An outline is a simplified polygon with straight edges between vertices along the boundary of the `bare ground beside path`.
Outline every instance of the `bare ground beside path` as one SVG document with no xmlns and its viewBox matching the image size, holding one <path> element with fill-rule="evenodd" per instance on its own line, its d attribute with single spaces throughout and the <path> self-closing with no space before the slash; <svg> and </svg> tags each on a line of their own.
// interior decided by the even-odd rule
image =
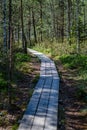
<svg viewBox="0 0 87 130">
<path fill-rule="evenodd" d="M 29 72 L 31 73 L 26 73 L 20 76 L 24 77 L 21 79 L 19 78 L 17 82 L 17 84 L 18 85 L 14 86 L 13 100 L 13 104 L 10 111 L 9 112 L 6 110 L 0 110 L 1 114 L 2 112 L 3 114 L 4 115 L 0 116 L 0 130 L 16 130 L 17 128 L 18 123 L 20 120 L 23 114 L 26 109 L 27 105 L 34 89 L 34 87 L 39 77 L 38 77 L 40 73 L 40 63 L 38 59 L 34 56 L 31 57 L 31 62 L 27 62 L 27 64 L 28 68 L 32 70 L 32 71 Z"/>
<path fill-rule="evenodd" d="M 82 100 L 77 98 L 77 86 L 76 88 L 77 81 L 75 79 L 76 74 L 77 76 L 76 70 L 68 70 L 64 68 L 60 61 L 57 61 L 57 67 L 59 71 L 61 77 L 60 88 L 60 102 L 59 109 L 60 113 L 59 117 L 60 123 L 59 121 L 60 129 L 58 130 L 87 130 L 87 112 L 83 111 L 83 113 L 82 110 L 84 110 L 87 106 L 87 104 L 83 101 Z"/>
</svg>

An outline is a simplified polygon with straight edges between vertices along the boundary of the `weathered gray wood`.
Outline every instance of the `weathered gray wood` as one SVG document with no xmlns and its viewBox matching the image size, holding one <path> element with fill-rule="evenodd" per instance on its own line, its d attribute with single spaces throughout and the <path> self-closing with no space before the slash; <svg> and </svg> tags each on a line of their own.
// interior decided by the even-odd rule
<svg viewBox="0 0 87 130">
<path fill-rule="evenodd" d="M 29 103 L 26 110 L 24 115 L 22 119 L 19 127 L 18 130 L 27 130 L 31 129 L 31 128 L 33 124 L 34 117 L 37 109 L 40 98 L 40 94 L 41 95 L 44 84 L 45 80 L 44 82 L 44 79 L 40 78 L 37 84 L 33 94 Z"/>
<path fill-rule="evenodd" d="M 57 123 L 58 103 L 59 85 L 59 77 L 54 62 L 44 55 L 43 54 L 33 50 L 29 49 L 28 48 L 28 52 L 30 52 L 37 56 L 38 56 L 41 61 L 40 76 L 40 78 L 35 88 L 34 92 L 28 105 L 24 115 L 22 119 L 19 127 L 18 130 L 57 130 Z"/>
</svg>

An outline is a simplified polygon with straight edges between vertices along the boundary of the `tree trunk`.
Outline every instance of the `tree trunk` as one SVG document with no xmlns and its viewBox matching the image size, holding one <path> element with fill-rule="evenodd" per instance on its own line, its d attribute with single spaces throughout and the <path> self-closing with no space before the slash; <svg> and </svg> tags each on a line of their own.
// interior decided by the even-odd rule
<svg viewBox="0 0 87 130">
<path fill-rule="evenodd" d="M 71 46 L 71 13 L 72 13 L 71 9 L 72 5 L 72 1 L 70 0 L 68 0 L 68 41 Z"/>
<path fill-rule="evenodd" d="M 85 43 L 85 31 L 86 21 L 86 17 L 85 4 L 85 0 L 83 0 L 84 8 L 84 45 Z"/>
<path fill-rule="evenodd" d="M 6 52 L 7 48 L 7 37 L 6 24 L 6 0 L 4 0 L 3 3 L 3 12 L 4 16 L 3 21 L 3 30 L 4 30 L 3 34 L 4 44 L 3 43 L 4 47 L 4 51 Z"/>
<path fill-rule="evenodd" d="M 35 43 L 37 43 L 37 36 L 36 31 L 35 18 L 33 8 L 32 9 L 32 17 L 33 23 L 34 35 Z"/>
<path fill-rule="evenodd" d="M 29 7 L 29 14 L 28 27 L 28 32 L 29 42 L 30 47 L 31 45 L 31 11 Z"/>
<path fill-rule="evenodd" d="M 55 20 L 56 22 L 55 17 L 55 2 L 52 0 L 52 3 L 50 3 L 52 16 L 52 21 L 53 33 L 53 37 L 52 35 L 53 39 L 56 37 L 56 29 Z"/>
<path fill-rule="evenodd" d="M 62 34 L 61 32 L 62 38 L 62 44 L 64 41 L 64 1 L 62 4 L 62 22 L 61 20 L 62 24 L 62 28 L 61 30 Z"/>
<path fill-rule="evenodd" d="M 22 46 L 24 50 L 25 53 L 27 53 L 27 41 L 24 31 L 24 26 L 23 13 L 23 4 L 22 0 L 21 1 L 21 20 L 22 32 Z"/>
<path fill-rule="evenodd" d="M 77 46 L 76 44 L 77 48 L 77 52 L 79 55 L 80 49 L 80 43 L 79 39 L 80 41 L 79 32 L 80 34 L 79 29 L 79 0 L 76 0 L 76 24 L 77 36 Z"/>
<path fill-rule="evenodd" d="M 19 30 L 20 32 L 19 21 L 18 24 L 18 44 L 19 46 L 20 39 Z"/>
<path fill-rule="evenodd" d="M 59 2 L 60 12 L 60 33 L 62 42 L 63 44 L 64 38 L 64 2 L 62 1 Z"/>
<path fill-rule="evenodd" d="M 41 29 L 40 33 L 41 37 L 41 43 L 43 41 L 42 32 L 42 0 L 40 2 L 40 13 L 41 25 Z"/>
<path fill-rule="evenodd" d="M 23 5 L 22 0 L 21 1 L 21 22 L 22 34 L 22 46 L 24 50 L 24 29 L 23 16 Z"/>
<path fill-rule="evenodd" d="M 12 78 L 12 0 L 9 0 L 9 49 L 10 53 L 9 60 L 9 78 L 11 84 Z M 11 88 L 10 83 L 8 87 L 9 91 L 9 107 L 10 107 L 12 102 L 11 101 Z"/>
</svg>

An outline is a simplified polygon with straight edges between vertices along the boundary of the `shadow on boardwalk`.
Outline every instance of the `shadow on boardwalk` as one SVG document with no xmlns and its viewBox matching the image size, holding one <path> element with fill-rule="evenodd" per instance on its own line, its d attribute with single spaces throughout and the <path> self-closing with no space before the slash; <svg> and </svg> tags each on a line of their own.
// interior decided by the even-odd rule
<svg viewBox="0 0 87 130">
<path fill-rule="evenodd" d="M 21 122 L 18 130 L 50 130 L 57 130 L 57 124 L 58 104 L 58 100 L 59 84 L 59 78 L 57 73 L 56 68 L 53 61 L 52 61 L 48 58 L 41 54 L 41 56 L 39 53 L 39 58 L 41 58 L 41 67 L 40 78 L 36 86 L 33 94 L 29 103 L 26 111 Z M 37 55 L 38 57 L 38 53 L 37 51 Z"/>
</svg>

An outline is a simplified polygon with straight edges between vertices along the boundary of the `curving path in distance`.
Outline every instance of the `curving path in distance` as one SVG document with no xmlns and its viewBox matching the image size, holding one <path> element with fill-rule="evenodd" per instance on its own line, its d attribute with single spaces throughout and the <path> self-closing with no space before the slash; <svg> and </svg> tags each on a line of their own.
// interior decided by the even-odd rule
<svg viewBox="0 0 87 130">
<path fill-rule="evenodd" d="M 58 112 L 58 104 L 59 86 L 59 78 L 54 62 L 50 59 L 41 53 L 38 52 L 30 49 L 28 49 L 28 52 L 30 52 L 37 56 L 41 61 L 40 76 L 39 80 L 36 86 L 33 94 L 25 112 L 20 124 L 18 130 L 57 130 Z"/>
</svg>

